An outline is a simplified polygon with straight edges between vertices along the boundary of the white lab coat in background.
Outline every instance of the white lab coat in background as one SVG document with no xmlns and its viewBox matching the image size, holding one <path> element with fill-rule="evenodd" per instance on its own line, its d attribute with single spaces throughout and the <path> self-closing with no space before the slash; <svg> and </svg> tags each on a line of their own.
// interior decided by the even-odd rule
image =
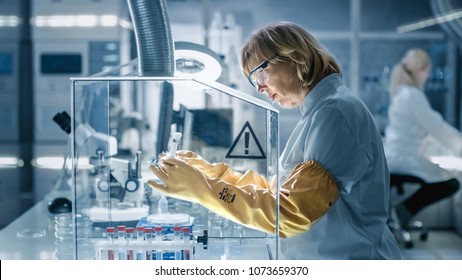
<svg viewBox="0 0 462 280">
<path fill-rule="evenodd" d="M 416 87 L 405 85 L 398 86 L 396 95 L 392 99 L 390 105 L 388 114 L 389 122 L 385 132 L 385 138 L 384 145 L 390 172 L 403 173 L 409 174 L 417 176 L 430 183 L 448 180 L 455 177 L 450 172 L 431 162 L 429 158 L 429 148 L 432 143 L 439 143 L 446 148 L 445 151 L 451 151 L 454 155 L 458 156 L 462 155 L 462 134 L 444 120 L 438 112 L 432 109 L 430 104 L 422 90 Z"/>
<path fill-rule="evenodd" d="M 285 180 L 285 175 L 289 174 L 298 163 L 313 160 L 325 167 L 337 180 L 340 190 L 340 196 L 336 202 L 323 217 L 306 232 L 290 238 L 281 239 L 281 251 L 283 259 L 400 259 L 401 257 L 397 242 L 386 224 L 388 215 L 389 195 L 389 175 L 380 133 L 372 116 L 363 102 L 346 87 L 338 74 L 332 74 L 320 81 L 309 93 L 302 104 L 302 117 L 290 137 L 280 160 L 281 181 Z"/>
</svg>

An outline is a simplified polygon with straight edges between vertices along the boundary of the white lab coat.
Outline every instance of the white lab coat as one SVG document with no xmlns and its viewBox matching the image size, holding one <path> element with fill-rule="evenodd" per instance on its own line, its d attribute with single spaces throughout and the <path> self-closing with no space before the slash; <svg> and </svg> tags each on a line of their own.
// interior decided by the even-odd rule
<svg viewBox="0 0 462 280">
<path fill-rule="evenodd" d="M 462 134 L 453 127 L 447 123 L 437 111 L 433 110 L 422 90 L 416 87 L 405 85 L 398 86 L 396 95 L 392 99 L 390 105 L 388 114 L 389 122 L 385 132 L 385 138 L 384 145 L 390 172 L 404 173 L 417 176 L 429 183 L 448 180 L 455 177 L 454 175 L 430 161 L 428 150 L 431 143 L 439 142 L 456 156 L 462 155 Z"/>
<path fill-rule="evenodd" d="M 286 259 L 401 259 L 400 250 L 394 237 L 386 224 L 389 204 L 389 175 L 380 133 L 371 114 L 363 102 L 346 87 L 339 74 L 332 74 L 320 81 L 307 96 L 302 105 L 302 117 L 291 135 L 281 156 L 280 165 L 280 174 L 289 174 L 296 164 L 309 160 L 314 160 L 326 168 L 338 181 L 340 189 L 340 197 L 333 206 L 309 231 L 290 238 L 280 239 L 282 257 Z"/>
</svg>

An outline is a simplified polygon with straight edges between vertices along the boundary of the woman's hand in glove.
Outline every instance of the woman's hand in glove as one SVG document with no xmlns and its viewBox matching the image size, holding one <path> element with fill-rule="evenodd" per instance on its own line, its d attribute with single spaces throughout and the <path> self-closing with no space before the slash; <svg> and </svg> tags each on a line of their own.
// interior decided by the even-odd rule
<svg viewBox="0 0 462 280">
<path fill-rule="evenodd" d="M 193 202 L 200 203 L 200 197 L 207 193 L 210 190 L 207 190 L 208 185 L 201 171 L 194 167 L 189 165 L 181 159 L 173 158 L 162 158 L 157 163 L 150 166 L 150 170 L 161 180 L 165 183 L 165 185 L 152 180 L 148 181 L 148 185 L 161 192 L 169 196 L 180 199 L 187 200 Z"/>
<path fill-rule="evenodd" d="M 154 181 L 149 181 L 148 184 L 161 192 L 173 197 L 199 203 L 214 212 L 227 218 L 250 227 L 267 232 L 274 233 L 276 226 L 276 202 L 277 194 L 273 193 L 266 178 L 253 171 L 248 171 L 244 174 L 233 171 L 226 163 L 212 164 L 193 153 L 180 153 L 177 158 L 160 158 L 157 165 L 150 166 L 151 171 L 167 185 L 160 184 Z M 313 161 L 307 161 L 298 165 L 280 188 L 279 215 L 279 236 L 286 237 L 295 235 L 310 229 L 313 224 L 324 215 L 338 198 L 339 192 L 335 179 L 320 165 Z"/>
<path fill-rule="evenodd" d="M 222 163 L 211 163 L 204 159 L 200 156 L 193 152 L 189 151 L 182 150 L 177 152 L 176 157 L 177 158 L 182 160 L 189 165 L 196 168 L 209 178 L 215 179 L 219 179 L 231 184 L 234 184 L 244 175 L 231 169 L 228 164 Z M 163 160 L 169 158 L 164 154 L 159 155 L 159 159 Z"/>
</svg>

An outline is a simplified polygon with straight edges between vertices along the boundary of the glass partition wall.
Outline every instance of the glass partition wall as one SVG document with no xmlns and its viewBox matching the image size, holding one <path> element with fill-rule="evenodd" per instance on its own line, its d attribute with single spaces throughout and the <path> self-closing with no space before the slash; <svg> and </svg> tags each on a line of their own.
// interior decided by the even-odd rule
<svg viewBox="0 0 462 280">
<path fill-rule="evenodd" d="M 146 77 L 93 77 L 72 79 L 72 162 L 74 214 L 75 258 L 84 259 L 278 259 L 278 233 L 270 234 L 236 223 L 210 211 L 202 205 L 166 196 L 149 186 L 146 181 L 153 180 L 163 184 L 148 168 L 162 153 L 168 153 L 175 149 L 193 151 L 211 163 L 225 163 L 240 174 L 252 169 L 274 183 L 273 193 L 278 194 L 278 111 L 261 100 L 214 82 L 205 82 L 193 79 Z M 278 217 L 278 200 L 275 194 L 275 217 Z"/>
</svg>

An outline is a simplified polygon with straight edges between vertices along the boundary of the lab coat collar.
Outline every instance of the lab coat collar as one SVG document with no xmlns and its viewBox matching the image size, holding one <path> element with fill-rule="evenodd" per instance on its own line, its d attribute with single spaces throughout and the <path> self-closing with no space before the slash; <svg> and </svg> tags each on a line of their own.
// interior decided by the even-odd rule
<svg viewBox="0 0 462 280">
<path fill-rule="evenodd" d="M 423 88 L 424 87 L 420 87 L 413 85 L 405 84 L 401 84 L 397 86 L 397 92 L 404 91 L 402 90 L 407 91 L 405 90 L 416 92 L 422 92 Z"/>
<path fill-rule="evenodd" d="M 303 115 L 316 105 L 320 101 L 326 99 L 330 95 L 336 93 L 335 89 L 342 85 L 343 85 L 343 81 L 341 77 L 338 73 L 334 73 L 327 76 L 317 83 L 315 87 L 309 92 L 305 98 L 303 103 L 301 109 Z"/>
</svg>

